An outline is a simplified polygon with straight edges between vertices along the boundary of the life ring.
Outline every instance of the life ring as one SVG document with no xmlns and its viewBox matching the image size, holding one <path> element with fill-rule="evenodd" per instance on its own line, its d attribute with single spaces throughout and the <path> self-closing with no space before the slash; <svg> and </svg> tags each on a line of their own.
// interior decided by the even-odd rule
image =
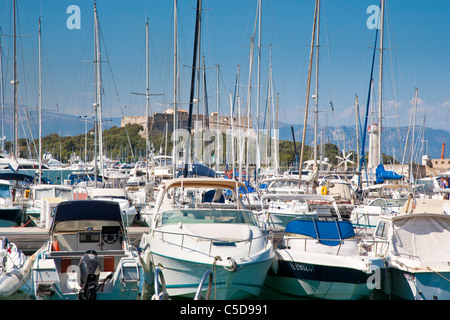
<svg viewBox="0 0 450 320">
<path fill-rule="evenodd" d="M 328 194 L 328 190 L 326 186 L 322 186 L 321 190 L 321 194 L 323 195 L 327 195 Z"/>
</svg>

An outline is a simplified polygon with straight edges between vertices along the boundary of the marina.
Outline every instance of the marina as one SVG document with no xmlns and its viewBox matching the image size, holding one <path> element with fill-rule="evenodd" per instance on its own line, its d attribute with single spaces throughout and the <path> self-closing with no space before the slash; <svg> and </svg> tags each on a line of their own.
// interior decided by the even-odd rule
<svg viewBox="0 0 450 320">
<path fill-rule="evenodd" d="M 439 113 L 447 112 L 447 120 L 423 100 L 431 89 L 420 90 L 414 82 L 414 98 L 399 102 L 394 82 L 398 71 L 393 69 L 393 20 L 391 14 L 399 11 L 397 4 L 384 0 L 365 9 L 367 34 L 361 37 L 348 15 L 344 15 L 355 37 L 368 38 L 364 62 L 356 49 L 345 49 L 338 73 L 346 81 L 338 81 L 335 100 L 332 78 L 324 70 L 324 54 L 332 64 L 329 34 L 341 33 L 338 48 L 345 47 L 351 30 L 336 32 L 344 24 L 324 9 L 344 10 L 322 0 L 272 3 L 268 0 L 249 0 L 236 7 L 221 2 L 194 0 L 188 5 L 175 0 L 163 4 L 114 1 L 114 5 L 96 1 L 78 5 L 60 2 L 53 8 L 25 0 L 6 0 L 0 8 L 1 141 L 0 164 L 0 300 L 66 301 L 71 300 L 141 301 L 145 300 L 198 301 L 213 300 L 233 303 L 221 309 L 227 314 L 261 314 L 269 311 L 257 301 L 306 301 L 450 300 L 450 249 L 450 161 L 446 156 L 450 103 L 439 101 Z M 55 39 L 54 21 L 42 13 L 33 28 L 23 26 L 24 16 L 61 9 L 67 14 L 64 35 Z M 281 40 L 297 44 L 300 34 L 306 49 L 289 48 L 289 68 L 290 80 L 280 79 L 283 58 Z M 52 89 L 65 100 L 63 110 L 85 114 L 63 118 L 56 101 L 56 121 L 51 119 L 48 100 Z M 180 308 L 179 315 L 213 315 L 215 308 L 197 309 L 194 303 Z M 47 45 L 57 41 L 58 58 L 48 59 L 42 45 Z M 47 72 L 54 64 L 59 79 L 51 86 Z M 438 140 L 427 133 L 428 127 L 443 127 Z M 238 55 L 234 50 L 236 35 L 245 36 Z M 357 0 L 348 0 L 349 11 L 363 8 Z M 330 134 L 327 130 L 339 120 L 342 128 Z M 288 19 L 297 24 L 295 31 L 284 29 Z M 238 19 L 223 18 L 232 6 Z M 119 31 L 118 19 L 120 11 L 126 19 Z M 63 44 L 69 31 L 75 44 Z M 361 69 L 365 63 L 367 69 L 350 76 L 352 68 Z M 365 97 L 361 111 L 357 90 Z M 242 27 L 243 11 L 247 14 L 247 28 Z M 283 33 L 277 32 L 277 19 L 282 21 Z M 118 62 L 119 78 L 112 72 Z M 37 46 L 26 44 L 29 35 Z M 125 104 L 118 97 L 127 91 Z M 220 37 L 216 34 L 216 18 L 219 23 Z M 302 76 L 301 86 L 291 87 Z M 405 124 L 406 135 L 401 132 L 400 123 Z M 423 112 L 422 127 L 416 122 Z M 84 62 L 75 70 L 75 60 Z"/>
</svg>

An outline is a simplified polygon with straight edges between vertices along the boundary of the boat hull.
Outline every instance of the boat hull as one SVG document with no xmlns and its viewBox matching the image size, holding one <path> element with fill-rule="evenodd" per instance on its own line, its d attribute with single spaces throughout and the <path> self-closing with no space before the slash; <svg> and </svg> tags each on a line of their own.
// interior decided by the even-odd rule
<svg viewBox="0 0 450 320">
<path fill-rule="evenodd" d="M 22 225 L 23 221 L 23 211 L 21 207 L 7 207 L 5 208 L 0 208 L 0 227 L 11 227 L 18 226 Z"/>
<path fill-rule="evenodd" d="M 411 272 L 392 267 L 393 268 L 389 268 L 389 276 L 391 281 L 390 286 L 390 296 L 396 299 L 409 300 L 450 300 L 450 282 L 446 279 L 450 279 L 450 272 L 448 271 L 440 272 L 442 271 L 435 272 L 431 271 Z"/>
<path fill-rule="evenodd" d="M 278 260 L 268 274 L 266 281 L 266 285 L 270 288 L 283 294 L 303 299 L 306 298 L 336 300 L 356 300 L 369 298 L 377 285 L 377 280 L 382 277 L 384 265 L 381 259 L 377 259 L 364 261 L 362 257 L 358 260 L 351 257 L 327 255 L 328 264 L 319 260 L 315 254 L 308 253 L 292 254 L 282 249 L 283 253 L 278 253 Z M 372 267 L 367 267 L 368 263 Z"/>
<path fill-rule="evenodd" d="M 162 266 L 162 269 L 168 295 L 172 298 L 182 298 L 193 299 L 203 276 L 208 270 L 212 270 L 213 274 L 213 280 L 210 300 L 237 300 L 257 298 L 259 296 L 269 269 L 272 262 L 272 258 L 261 261 L 251 261 L 244 263 L 238 263 L 234 269 L 227 261 L 215 261 L 211 258 L 211 264 L 199 263 L 191 261 L 177 259 L 157 254 L 152 254 L 153 264 Z M 206 283 L 203 287 L 202 294 L 205 298 L 208 284 Z"/>
</svg>

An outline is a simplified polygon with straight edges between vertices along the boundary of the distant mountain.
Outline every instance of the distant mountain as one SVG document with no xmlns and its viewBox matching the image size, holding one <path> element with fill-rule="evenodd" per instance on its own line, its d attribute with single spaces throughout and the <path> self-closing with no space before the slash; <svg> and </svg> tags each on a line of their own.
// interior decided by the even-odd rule
<svg viewBox="0 0 450 320">
<path fill-rule="evenodd" d="M 50 111 L 43 111 L 43 117 L 42 134 L 45 136 L 51 133 L 56 133 L 62 136 L 75 136 L 85 133 L 85 122 L 77 116 Z M 423 127 L 416 126 L 415 135 L 415 153 L 426 154 L 432 159 L 441 158 L 442 144 L 446 142 L 450 136 L 450 132 L 440 129 L 425 128 L 425 138 L 423 138 Z M 357 147 L 355 126 L 324 127 L 318 130 L 319 141 L 320 143 L 322 135 L 324 143 L 331 143 L 337 145 L 340 150 L 351 151 L 355 151 Z M 397 128 L 385 127 L 382 136 L 382 143 L 383 153 L 393 156 L 401 162 L 405 149 L 405 143 L 408 132 L 408 127 Z M 24 130 L 30 138 L 30 127 L 34 139 L 38 139 L 38 110 L 31 110 L 28 116 L 29 121 L 25 121 L 23 112 L 20 112 L 19 121 L 23 120 L 19 126 L 19 138 L 25 137 Z M 288 140 L 293 141 L 292 136 L 291 125 L 293 127 L 296 142 L 301 142 L 301 138 L 303 133 L 303 125 L 296 124 L 292 125 L 279 122 L 279 134 L 280 140 Z M 13 136 L 13 113 L 8 110 L 5 114 L 4 124 L 5 123 L 4 133 L 7 141 L 11 141 Z M 121 118 L 106 118 L 103 124 L 104 129 L 108 129 L 115 126 L 120 127 Z M 313 137 L 313 127 L 308 126 L 306 133 L 306 145 L 312 145 Z M 89 119 L 88 124 L 88 130 L 93 128 L 93 119 Z M 406 152 L 406 159 L 409 160 L 410 145 Z M 450 158 L 450 153 L 446 150 L 444 157 Z M 366 143 L 366 147 L 368 147 L 368 134 L 367 132 Z M 408 137 L 412 138 L 412 131 Z M 446 144 L 450 149 L 450 143 Z"/>
<path fill-rule="evenodd" d="M 86 133 L 85 132 L 85 121 L 78 116 L 56 112 L 43 110 L 42 115 L 42 135 L 45 136 L 51 133 L 56 133 L 62 136 L 74 136 Z M 39 130 L 38 115 L 38 110 L 30 110 L 27 117 L 29 121 L 25 121 L 25 116 L 23 112 L 19 112 L 19 138 L 30 137 L 30 130 L 33 139 L 37 139 Z M 4 125 L 5 123 L 4 134 L 6 137 L 6 141 L 11 141 L 13 138 L 13 112 L 9 110 L 5 112 Z M 114 126 L 120 127 L 121 118 L 106 118 L 103 122 L 103 128 L 108 129 Z M 94 127 L 93 118 L 90 118 L 87 125 L 88 131 Z"/>
<path fill-rule="evenodd" d="M 414 137 L 415 142 L 414 147 L 414 153 L 426 154 L 433 159 L 440 158 L 442 151 L 442 144 L 447 142 L 447 146 L 450 148 L 449 138 L 450 132 L 440 129 L 425 128 L 425 138 L 424 135 L 424 128 L 416 125 Z M 337 145 L 340 150 L 353 151 L 357 150 L 356 131 L 356 126 L 340 126 L 338 127 L 328 127 L 318 129 L 319 144 L 322 136 L 325 143 L 331 143 Z M 408 127 L 395 128 L 391 127 L 385 127 L 382 133 L 382 152 L 388 155 L 394 156 L 397 160 L 401 161 L 405 150 L 406 137 L 408 136 Z M 279 123 L 279 132 L 280 140 L 293 140 L 291 126 L 294 128 L 295 142 L 301 142 L 303 133 L 303 125 L 291 125 L 283 123 Z M 306 145 L 312 145 L 314 134 L 313 127 L 308 126 L 306 132 Z M 411 145 L 409 144 L 405 154 L 405 161 L 409 162 Z M 450 153 L 447 149 L 443 157 L 450 158 Z M 366 135 L 366 149 L 368 146 L 368 132 Z M 409 142 L 412 138 L 412 130 L 410 130 L 409 137 Z M 418 161 L 416 156 L 415 161 Z"/>
</svg>

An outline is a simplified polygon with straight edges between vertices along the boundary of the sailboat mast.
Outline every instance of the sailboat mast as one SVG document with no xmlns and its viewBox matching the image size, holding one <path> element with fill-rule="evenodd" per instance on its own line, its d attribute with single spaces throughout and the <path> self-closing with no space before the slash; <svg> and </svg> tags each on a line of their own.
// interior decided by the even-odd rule
<svg viewBox="0 0 450 320">
<path fill-rule="evenodd" d="M 382 137 L 382 110 L 383 86 L 382 88 L 383 82 L 383 65 L 384 43 L 384 8 L 385 0 L 381 0 L 381 7 L 380 28 L 381 26 L 380 35 L 380 52 L 379 75 L 379 90 L 378 113 L 378 137 L 379 159 L 381 164 L 383 162 L 382 155 L 381 145 Z"/>
<path fill-rule="evenodd" d="M 317 168 L 317 142 L 318 136 L 317 138 L 318 116 L 318 102 L 319 72 L 319 41 L 320 19 L 320 0 L 318 0 L 317 15 L 317 20 L 316 43 L 316 68 L 315 91 L 315 107 L 314 130 L 314 165 L 313 167 L 315 171 Z"/>
<path fill-rule="evenodd" d="M 39 28 L 38 32 L 39 38 L 39 94 L 38 92 L 39 100 L 39 157 L 38 161 L 39 161 L 38 177 L 38 182 L 41 183 L 42 171 L 42 80 L 41 47 L 41 18 L 39 18 Z"/>
<path fill-rule="evenodd" d="M 258 171 L 260 168 L 260 151 L 259 147 L 260 141 L 259 122 L 260 102 L 260 89 L 261 67 L 261 25 L 262 7 L 261 9 L 262 1 L 260 0 L 258 2 L 259 13 L 258 26 L 258 64 L 257 87 L 257 110 L 256 119 L 257 132 L 256 155 L 255 180 L 257 183 Z"/>
<path fill-rule="evenodd" d="M 217 112 L 217 129 L 218 135 L 221 135 L 220 126 L 220 101 L 219 80 L 219 72 L 220 72 L 219 68 L 219 64 L 216 64 L 216 74 L 217 72 L 216 82 L 217 98 L 216 96 Z M 221 159 L 220 154 L 220 141 L 219 136 L 217 139 L 217 143 L 215 155 L 215 165 L 216 171 L 219 171 L 219 167 L 220 163 L 219 164 L 219 159 Z"/>
<path fill-rule="evenodd" d="M 417 110 L 418 94 L 418 88 L 415 88 L 414 108 L 414 112 L 413 123 L 412 127 L 413 127 L 412 133 L 411 146 L 410 165 L 410 169 L 409 173 L 410 179 L 410 183 L 413 184 L 414 182 L 413 167 L 413 163 L 415 140 L 415 134 L 416 114 Z"/>
<path fill-rule="evenodd" d="M 95 48 L 96 56 L 95 60 L 96 68 L 96 101 L 95 105 L 97 110 L 98 124 L 98 134 L 100 166 L 100 173 L 103 174 L 103 140 L 102 117 L 102 112 L 101 89 L 101 55 L 100 44 L 99 27 L 97 11 L 96 5 L 94 2 L 94 16 L 95 38 Z M 95 163 L 97 163 L 97 159 L 95 159 Z"/>
<path fill-rule="evenodd" d="M 190 135 L 192 132 L 192 118 L 194 97 L 195 85 L 196 66 L 199 35 L 200 22 L 201 8 L 201 0 L 197 0 L 196 17 L 195 31 L 194 40 L 194 46 L 193 61 L 191 77 L 190 99 L 189 104 L 188 127 L 188 131 Z M 188 173 L 188 155 L 190 151 L 190 143 L 188 143 L 186 152 L 185 153 L 185 161 L 184 176 L 187 177 Z"/>
<path fill-rule="evenodd" d="M 13 40 L 14 64 L 13 69 L 14 67 L 14 78 L 13 82 L 14 92 L 14 144 L 13 149 L 14 151 L 14 155 L 17 159 L 19 156 L 18 131 L 18 100 L 17 83 L 18 85 L 17 76 L 17 60 L 16 27 L 16 1 L 14 0 L 13 3 L 13 27 L 14 31 Z"/>
<path fill-rule="evenodd" d="M 177 120 L 177 100 L 178 78 L 178 63 L 177 59 L 178 59 L 177 55 L 178 51 L 177 47 L 178 41 L 177 28 L 178 30 L 177 23 L 177 0 L 174 0 L 174 56 L 174 60 L 173 73 L 174 71 L 173 80 L 174 83 L 173 86 L 173 139 L 174 139 L 176 131 L 178 127 Z M 176 176 L 176 161 L 175 148 L 173 148 L 173 159 L 172 163 L 173 167 L 173 178 L 177 177 Z"/>
<path fill-rule="evenodd" d="M 5 152 L 4 123 L 4 92 L 3 63 L 2 64 L 3 58 L 3 53 L 1 37 L 0 38 L 0 93 L 1 113 L 1 140 L 2 152 Z M 1 27 L 0 28 L 0 33 L 3 33 Z"/>
<path fill-rule="evenodd" d="M 318 0 L 316 0 L 315 7 L 314 19 L 312 32 L 311 43 L 310 56 L 308 76 L 307 87 L 306 97 L 305 110 L 304 124 L 303 129 L 303 133 L 301 147 L 299 162 L 299 179 L 302 175 L 302 168 L 304 152 L 305 144 L 306 132 L 308 112 L 309 102 L 310 89 L 311 75 L 313 55 L 314 51 L 314 47 L 316 27 L 317 16 L 318 6 Z"/>
<path fill-rule="evenodd" d="M 253 62 L 254 40 L 252 36 L 251 35 L 250 42 L 250 54 L 249 61 L 250 59 L 249 65 L 250 65 L 248 85 L 247 94 L 247 135 L 246 133 L 247 138 L 246 159 L 246 177 L 247 183 L 249 180 L 249 168 L 250 156 L 249 152 L 250 146 L 250 127 L 251 105 L 251 86 L 252 78 Z"/>
<path fill-rule="evenodd" d="M 146 27 L 146 125 L 145 129 L 146 143 L 145 155 L 146 165 L 145 163 L 146 169 L 146 182 L 150 181 L 149 180 L 149 174 L 148 170 L 149 158 L 148 160 L 149 154 L 149 100 L 149 27 L 148 20 L 147 18 Z"/>
</svg>

